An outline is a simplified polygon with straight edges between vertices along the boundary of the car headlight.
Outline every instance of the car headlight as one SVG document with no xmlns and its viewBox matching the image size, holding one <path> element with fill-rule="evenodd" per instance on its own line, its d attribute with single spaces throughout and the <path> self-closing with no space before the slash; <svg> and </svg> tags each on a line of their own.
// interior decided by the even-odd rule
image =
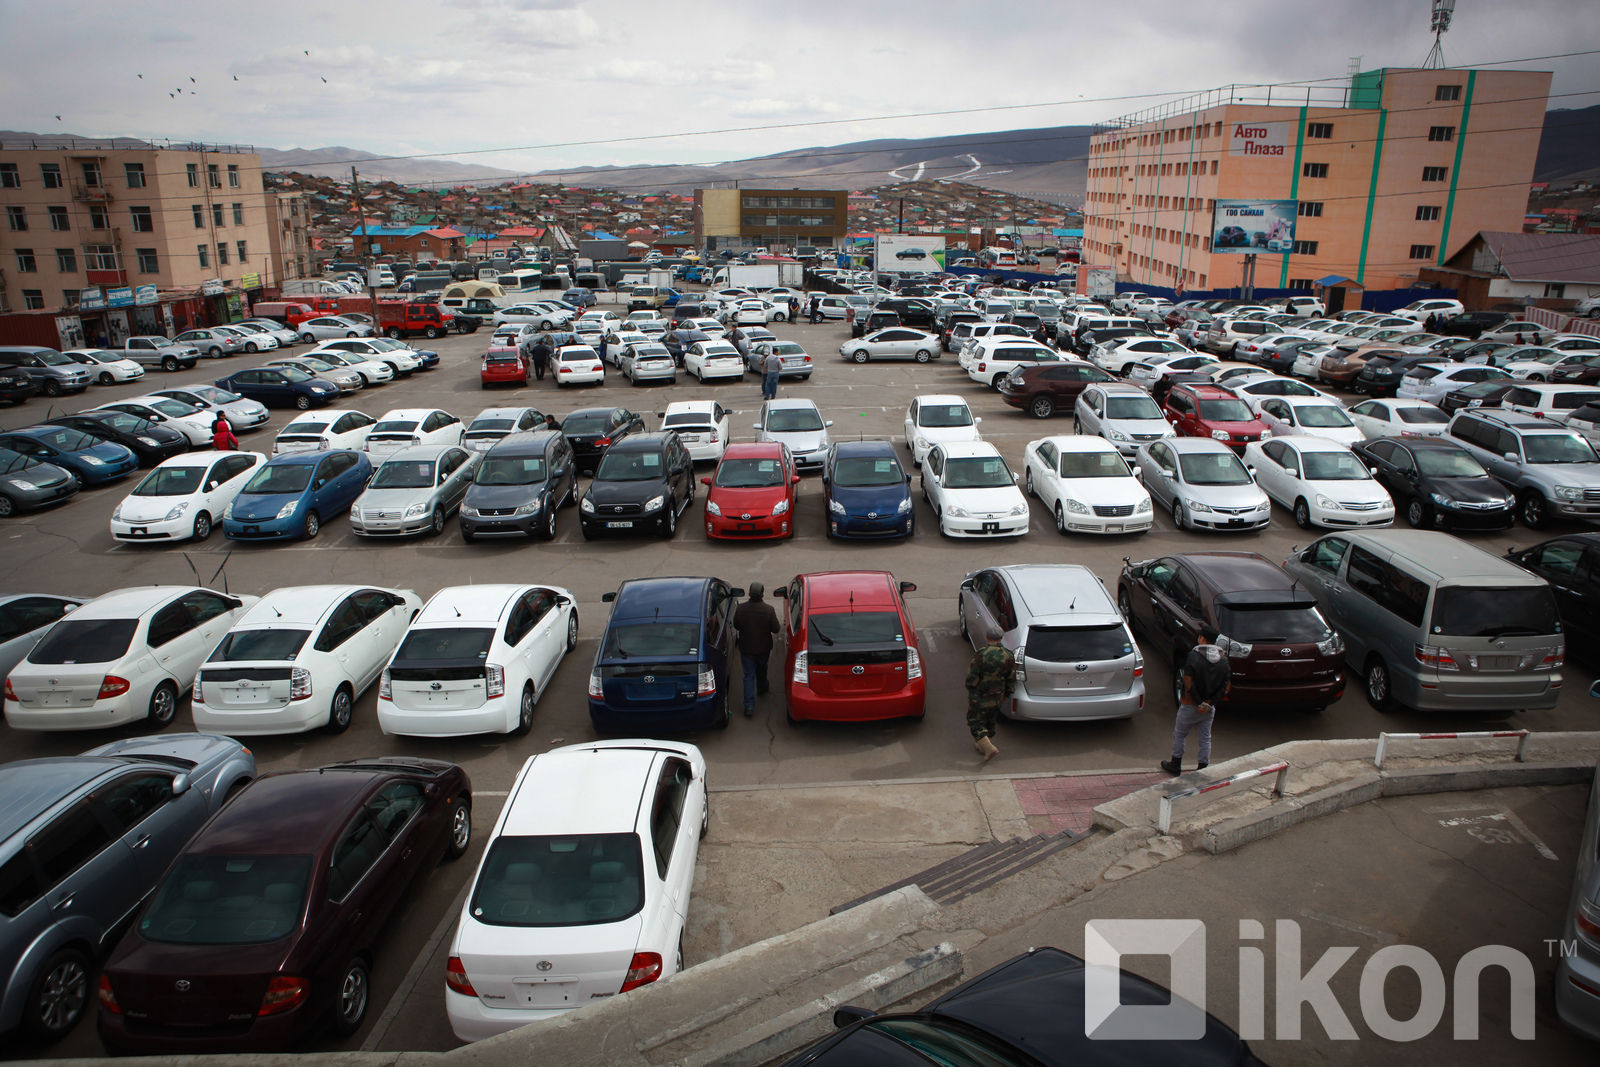
<svg viewBox="0 0 1600 1067">
<path fill-rule="evenodd" d="M 1149 498 L 1142 499 L 1135 508 L 1135 512 L 1139 514 L 1151 513 L 1152 509 L 1152 504 Z"/>
<path fill-rule="evenodd" d="M 1067 510 L 1075 514 L 1089 514 L 1090 509 L 1087 505 L 1080 501 L 1071 499 L 1064 500 Z"/>
<path fill-rule="evenodd" d="M 163 521 L 173 521 L 179 518 L 189 506 L 189 502 L 181 502 L 169 510 L 165 516 Z"/>
<path fill-rule="evenodd" d="M 647 500 L 643 506 L 643 511 L 652 511 L 660 508 L 665 504 L 665 499 L 664 495 L 658 495 Z"/>
<path fill-rule="evenodd" d="M 1114 429 L 1108 429 L 1105 434 L 1109 440 L 1114 441 L 1128 442 L 1132 439 L 1126 434 L 1121 431 Z"/>
<path fill-rule="evenodd" d="M 275 517 L 277 519 L 285 519 L 294 514 L 299 505 L 299 500 L 291 500 L 283 505 Z"/>
<path fill-rule="evenodd" d="M 1272 437 L 1273 435 L 1272 431 L 1265 429 L 1260 433 L 1260 440 L 1266 440 Z"/>
<path fill-rule="evenodd" d="M 349 513 L 349 517 L 353 520 L 360 520 L 362 517 L 362 508 L 357 504 L 352 504 Z"/>
<path fill-rule="evenodd" d="M 829 500 L 829 511 L 834 514 L 843 516 L 847 514 L 847 510 L 838 500 Z M 707 509 L 710 510 L 712 506 L 708 501 Z M 909 501 L 905 501 L 902 503 L 909 503 Z"/>
<path fill-rule="evenodd" d="M 1185 504 L 1191 512 L 1210 512 L 1213 510 L 1207 505 L 1201 502 L 1194 500 L 1188 500 Z"/>
<path fill-rule="evenodd" d="M 105 465 L 106 461 L 98 457 L 90 455 L 84 455 L 82 458 L 86 464 L 97 467 Z"/>
<path fill-rule="evenodd" d="M 1451 498 L 1444 494 L 1439 492 L 1431 492 L 1429 496 L 1435 504 L 1445 507 L 1453 507 L 1455 502 Z"/>
<path fill-rule="evenodd" d="M 233 504 L 231 501 L 225 508 L 222 516 L 224 520 L 231 520 L 233 516 Z"/>
<path fill-rule="evenodd" d="M 1570 486 L 1557 486 L 1555 489 L 1555 495 L 1560 500 L 1572 502 L 1577 501 L 1582 499 L 1583 491 L 1580 487 Z"/>
<path fill-rule="evenodd" d="M 708 514 L 720 516 L 722 513 L 720 506 L 714 501 L 708 499 L 706 503 L 706 510 Z M 843 509 L 839 508 L 842 514 Z M 836 503 L 834 506 L 839 507 Z"/>
<path fill-rule="evenodd" d="M 951 517 L 962 518 L 968 517 L 970 513 L 967 509 L 956 505 L 951 505 L 945 508 L 945 514 Z"/>
<path fill-rule="evenodd" d="M 586 514 L 593 514 L 595 509 L 591 499 L 586 496 L 580 503 L 580 511 Z"/>
<path fill-rule="evenodd" d="M 429 505 L 424 502 L 418 502 L 407 507 L 403 515 L 404 518 L 420 517 L 429 510 Z"/>
<path fill-rule="evenodd" d="M 122 515 L 123 504 L 119 503 L 114 510 L 111 516 L 111 522 L 121 521 Z M 22 489 L 30 489 L 33 488 L 17 480 L 11 480 L 9 484 Z"/>
<path fill-rule="evenodd" d="M 908 496 L 900 501 L 897 507 L 897 513 L 902 514 L 906 514 L 911 512 L 913 508 L 913 500 Z M 841 507 L 841 512 L 844 510 Z"/>
<path fill-rule="evenodd" d="M 480 513 L 478 509 L 464 504 L 459 508 L 459 514 L 463 517 L 471 518 L 480 517 Z M 516 513 L 521 515 L 522 509 L 518 508 Z"/>
<path fill-rule="evenodd" d="M 542 506 L 540 501 L 536 499 L 515 509 L 514 516 L 526 516 L 535 514 L 539 512 Z"/>
<path fill-rule="evenodd" d="M 1252 646 L 1232 639 L 1225 635 L 1219 634 L 1214 643 L 1230 658 L 1247 658 L 1252 650 Z"/>
<path fill-rule="evenodd" d="M 790 508 L 789 500 L 785 499 L 780 501 L 773 509 L 772 513 L 774 516 L 784 514 L 788 512 Z"/>
<path fill-rule="evenodd" d="M 159 445 L 158 441 L 149 437 L 140 435 L 135 439 L 146 446 L 155 447 Z"/>
<path fill-rule="evenodd" d="M 1315 495 L 1315 501 L 1318 507 L 1327 510 L 1340 510 L 1341 507 L 1338 502 L 1322 494 Z"/>
<path fill-rule="evenodd" d="M 1225 442 L 1229 440 L 1230 435 L 1226 430 L 1214 430 L 1210 433 L 1210 437 L 1215 440 Z"/>
</svg>

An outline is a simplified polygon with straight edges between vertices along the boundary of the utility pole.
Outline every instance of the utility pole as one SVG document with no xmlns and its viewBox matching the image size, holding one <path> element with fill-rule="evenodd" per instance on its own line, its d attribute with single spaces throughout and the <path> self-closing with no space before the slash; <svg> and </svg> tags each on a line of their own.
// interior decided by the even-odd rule
<svg viewBox="0 0 1600 1067">
<path fill-rule="evenodd" d="M 378 301 L 374 282 L 375 270 L 373 258 L 370 252 L 370 241 L 363 207 L 358 174 L 356 168 L 352 166 L 352 177 L 354 204 L 361 230 L 363 248 L 357 251 L 365 265 L 365 270 L 368 293 L 371 301 L 374 337 L 380 332 Z"/>
</svg>

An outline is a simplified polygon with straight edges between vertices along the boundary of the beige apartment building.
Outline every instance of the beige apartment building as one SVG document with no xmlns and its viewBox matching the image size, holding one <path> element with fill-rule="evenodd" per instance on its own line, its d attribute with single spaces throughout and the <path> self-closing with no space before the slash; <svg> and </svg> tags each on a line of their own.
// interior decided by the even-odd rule
<svg viewBox="0 0 1600 1067">
<path fill-rule="evenodd" d="M 694 230 L 698 248 L 747 249 L 763 246 L 793 248 L 801 245 L 830 248 L 842 242 L 848 230 L 848 190 L 830 190 L 736 188 L 730 189 L 696 189 L 694 195 Z"/>
<path fill-rule="evenodd" d="M 275 272 L 275 280 L 272 284 L 280 286 L 284 281 L 314 276 L 312 252 L 308 230 L 310 214 L 308 200 L 303 192 L 268 191 L 269 217 L 273 220 L 269 228 L 269 256 Z"/>
<path fill-rule="evenodd" d="M 1423 269 L 1442 264 L 1480 231 L 1521 230 L 1552 74 L 1538 71 L 1390 68 L 1360 73 L 1332 89 L 1230 86 L 1110 121 L 1091 140 L 1082 256 L 1087 267 L 1113 268 L 1120 281 L 1190 294 L 1240 287 L 1246 255 L 1212 249 L 1217 200 L 1296 200 L 1294 243 L 1284 253 L 1257 246 L 1254 287 L 1326 291 L 1331 304 L 1358 303 L 1360 291 L 1411 287 Z"/>
</svg>

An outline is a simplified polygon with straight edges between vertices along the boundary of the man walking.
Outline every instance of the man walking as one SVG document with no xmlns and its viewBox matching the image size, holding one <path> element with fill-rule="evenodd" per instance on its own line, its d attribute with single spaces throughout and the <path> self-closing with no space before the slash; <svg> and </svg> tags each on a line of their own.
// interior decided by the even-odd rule
<svg viewBox="0 0 1600 1067">
<path fill-rule="evenodd" d="M 1214 717 L 1217 704 L 1224 699 L 1231 688 L 1230 670 L 1226 656 L 1216 642 L 1219 633 L 1214 627 L 1206 626 L 1201 629 L 1196 646 L 1188 653 L 1181 671 L 1181 695 L 1175 721 L 1171 758 L 1159 764 L 1162 770 L 1174 776 L 1181 775 L 1187 737 L 1191 730 L 1197 730 L 1197 767 L 1202 770 L 1209 765 Z"/>
<path fill-rule="evenodd" d="M 986 644 L 974 653 L 966 679 L 968 699 L 967 723 L 974 740 L 974 746 L 985 763 L 999 754 L 993 741 L 1000 703 L 1011 695 L 1015 684 L 1015 665 L 1013 655 L 1001 645 L 1002 631 L 991 625 L 986 632 Z"/>
<path fill-rule="evenodd" d="M 774 644 L 773 635 L 779 632 L 779 623 L 775 609 L 764 601 L 764 584 L 758 581 L 753 581 L 748 585 L 748 598 L 735 609 L 733 620 L 743 671 L 743 715 L 752 718 L 757 695 L 764 695 L 769 691 L 768 664 Z"/>
<path fill-rule="evenodd" d="M 782 357 L 770 349 L 762 360 L 763 383 L 762 388 L 762 399 L 767 400 L 776 400 L 778 385 L 783 363 Z"/>
<path fill-rule="evenodd" d="M 552 351 L 549 333 L 541 333 L 535 337 L 531 350 L 530 357 L 536 379 L 542 381 L 545 375 L 546 369 Z"/>
<path fill-rule="evenodd" d="M 809 298 L 808 310 L 810 324 L 815 324 L 819 321 L 820 311 L 820 300 L 818 296 L 814 294 Z"/>
</svg>

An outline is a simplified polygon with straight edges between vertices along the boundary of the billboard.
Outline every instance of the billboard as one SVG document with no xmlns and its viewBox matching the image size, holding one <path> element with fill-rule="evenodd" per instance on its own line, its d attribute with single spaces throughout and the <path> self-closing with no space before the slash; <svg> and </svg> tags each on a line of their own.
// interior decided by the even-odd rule
<svg viewBox="0 0 1600 1067">
<path fill-rule="evenodd" d="M 1297 200 L 1219 200 L 1215 204 L 1211 250 L 1213 254 L 1289 253 L 1292 249 L 1297 211 Z"/>
<path fill-rule="evenodd" d="M 909 234 L 878 234 L 876 238 L 874 261 L 877 271 L 887 273 L 916 273 L 941 272 L 944 268 L 946 254 L 943 235 Z"/>
</svg>

